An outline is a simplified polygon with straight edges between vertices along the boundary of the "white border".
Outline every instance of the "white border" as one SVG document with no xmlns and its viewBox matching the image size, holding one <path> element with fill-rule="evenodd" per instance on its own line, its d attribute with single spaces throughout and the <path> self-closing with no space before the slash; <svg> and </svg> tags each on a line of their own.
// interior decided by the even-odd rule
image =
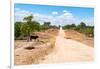
<svg viewBox="0 0 100 69">
<path fill-rule="evenodd" d="M 66 6 L 70 6 L 83 7 L 95 7 L 95 0 L 90 0 L 92 1 L 88 0 L 14 0 L 14 3 L 23 3 L 34 4 L 38 4 L 49 5 L 53 5 Z"/>
<path fill-rule="evenodd" d="M 73 66 L 71 69 L 75 68 L 74 67 L 74 66 L 79 65 L 83 67 L 86 66 L 87 67 L 89 65 L 93 65 L 95 64 L 90 62 L 89 64 L 87 63 L 81 63 L 83 64 L 77 63 L 65 63 L 61 64 L 63 63 L 59 64 L 50 64 L 46 65 L 48 64 L 44 65 L 46 64 L 34 65 L 28 65 L 18 66 L 14 66 L 14 23 L 13 25 L 14 21 L 14 3 L 18 3 L 33 4 L 48 5 L 63 6 L 67 6 L 82 7 L 86 7 L 95 8 L 95 2 L 92 0 L 91 2 L 88 0 L 81 0 L 83 1 L 79 0 L 65 0 L 67 1 L 63 0 L 16 0 L 14 1 L 12 0 L 11 5 L 11 68 L 14 69 L 48 69 L 46 68 L 50 69 L 54 69 L 52 68 L 56 69 L 54 68 L 62 69 L 66 68 L 65 67 L 69 69 L 71 65 L 72 66 Z M 67 65 L 69 66 L 66 66 Z"/>
</svg>

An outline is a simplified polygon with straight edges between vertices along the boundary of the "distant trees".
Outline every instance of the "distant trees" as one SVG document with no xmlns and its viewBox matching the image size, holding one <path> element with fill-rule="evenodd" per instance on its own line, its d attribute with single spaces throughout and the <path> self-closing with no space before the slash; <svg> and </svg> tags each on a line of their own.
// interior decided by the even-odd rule
<svg viewBox="0 0 100 69">
<path fill-rule="evenodd" d="M 75 29 L 76 27 L 76 25 L 74 24 L 70 24 L 72 25 L 67 25 L 63 26 L 63 29 Z"/>
<path fill-rule="evenodd" d="M 24 37 L 28 37 L 27 41 L 28 40 L 29 42 L 30 38 L 29 40 L 30 35 L 34 34 L 36 32 L 40 31 L 44 31 L 51 28 L 55 29 L 59 29 L 60 27 L 61 26 L 51 25 L 51 22 L 45 22 L 41 25 L 39 22 L 35 21 L 33 21 L 34 16 L 32 15 L 28 15 L 30 16 L 27 16 L 23 18 L 23 22 L 16 22 L 14 23 L 15 33 L 14 31 L 15 39 L 16 39 L 20 37 L 23 38 Z M 83 22 L 79 23 L 81 24 L 76 25 L 73 23 L 74 24 L 65 25 L 64 24 L 63 29 L 71 29 L 79 32 L 82 33 L 86 34 L 87 36 L 92 37 L 94 36 L 94 26 L 88 26 Z"/>
<path fill-rule="evenodd" d="M 32 15 L 30 15 L 23 18 L 23 20 L 25 22 L 15 22 L 14 25 L 15 30 L 14 35 L 15 35 L 15 39 L 21 37 L 31 37 L 29 36 L 36 32 L 40 31 L 44 31 L 51 28 L 58 29 L 59 29 L 60 26 L 52 25 L 51 26 L 51 22 L 44 22 L 42 25 L 38 22 L 37 21 L 33 21 L 34 16 Z M 79 23 L 81 24 L 76 25 L 73 23 L 74 24 L 65 25 L 64 24 L 63 29 L 70 29 L 75 30 L 79 32 L 83 33 L 90 37 L 93 37 L 94 35 L 94 26 L 88 26 L 83 22 Z M 29 41 L 31 39 L 28 38 L 27 40 Z"/>
<path fill-rule="evenodd" d="M 52 23 L 49 22 L 44 22 L 43 26 L 42 24 L 42 29 L 45 30 L 50 28 L 50 24 Z"/>
<path fill-rule="evenodd" d="M 76 26 L 75 24 L 67 25 L 63 26 L 63 29 L 70 29 L 75 30 L 81 33 L 83 33 L 90 37 L 93 37 L 94 35 L 94 27 L 92 26 L 88 26 L 83 22 L 80 23 L 80 24 Z"/>
<path fill-rule="evenodd" d="M 84 28 L 86 27 L 86 24 L 83 22 L 82 21 L 79 25 L 79 27 Z"/>
<path fill-rule="evenodd" d="M 44 31 L 52 28 L 55 29 L 59 29 L 59 27 L 55 25 L 51 25 L 51 22 L 44 22 L 40 27 L 42 31 Z"/>
</svg>

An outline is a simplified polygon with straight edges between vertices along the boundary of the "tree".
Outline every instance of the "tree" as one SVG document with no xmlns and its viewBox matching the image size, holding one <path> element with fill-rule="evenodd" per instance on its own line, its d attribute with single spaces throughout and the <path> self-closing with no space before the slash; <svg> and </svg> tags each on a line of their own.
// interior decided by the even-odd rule
<svg viewBox="0 0 100 69">
<path fill-rule="evenodd" d="M 87 25 L 83 22 L 81 22 L 79 26 L 82 28 L 85 28 L 86 26 Z"/>
<path fill-rule="evenodd" d="M 52 23 L 48 22 L 44 22 L 43 26 L 42 24 L 42 29 L 45 30 L 49 29 L 50 28 L 50 24 Z"/>
<path fill-rule="evenodd" d="M 24 19 L 22 19 L 28 23 L 31 23 L 33 18 L 32 13 L 30 16 L 24 17 Z"/>
<path fill-rule="evenodd" d="M 21 23 L 22 22 L 15 22 L 14 27 L 15 33 L 14 31 L 15 39 L 21 35 L 21 29 L 20 31 Z"/>
<path fill-rule="evenodd" d="M 33 16 L 31 14 L 30 16 L 24 17 L 24 19 L 22 20 L 26 21 L 26 22 L 28 26 L 24 26 L 28 28 L 25 29 L 27 30 L 26 33 L 28 34 L 28 38 L 27 41 L 30 41 L 30 34 L 32 33 L 32 29 L 31 28 Z"/>
<path fill-rule="evenodd" d="M 60 26 L 52 25 L 51 24 L 49 28 L 58 29 L 60 28 Z"/>
<path fill-rule="evenodd" d="M 94 35 L 94 28 L 92 27 L 87 27 L 85 30 L 85 34 L 90 37 L 93 37 Z"/>
<path fill-rule="evenodd" d="M 30 30 L 27 23 L 22 23 L 20 30 L 21 30 L 21 36 L 25 37 L 28 36 L 29 36 L 30 32 L 29 34 L 29 30 Z"/>
<path fill-rule="evenodd" d="M 71 27 L 76 27 L 76 25 L 75 24 L 71 24 Z"/>
<path fill-rule="evenodd" d="M 49 22 L 44 22 L 45 27 L 46 26 L 50 26 L 51 23 Z"/>
<path fill-rule="evenodd" d="M 70 24 L 72 25 L 67 25 L 63 26 L 63 29 L 75 29 L 76 27 L 76 25 L 74 24 Z"/>
<path fill-rule="evenodd" d="M 31 29 L 33 32 L 40 31 L 41 30 L 40 25 L 41 24 L 36 21 L 32 21 L 31 25 Z"/>
</svg>

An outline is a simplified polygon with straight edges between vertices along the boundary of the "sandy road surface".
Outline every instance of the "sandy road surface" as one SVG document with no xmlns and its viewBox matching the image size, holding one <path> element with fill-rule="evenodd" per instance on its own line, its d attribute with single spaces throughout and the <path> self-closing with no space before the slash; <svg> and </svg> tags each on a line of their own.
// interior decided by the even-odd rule
<svg viewBox="0 0 100 69">
<path fill-rule="evenodd" d="M 56 41 L 54 49 L 51 53 L 44 57 L 44 60 L 41 60 L 40 63 L 56 63 L 69 62 L 73 62 L 77 61 L 75 62 L 80 61 L 90 61 L 94 59 L 94 54 L 93 56 L 94 52 L 93 50 L 95 50 L 93 48 L 81 43 L 71 39 L 65 39 L 64 36 L 65 36 L 64 29 L 63 31 L 61 27 L 58 35 L 56 38 Z"/>
</svg>

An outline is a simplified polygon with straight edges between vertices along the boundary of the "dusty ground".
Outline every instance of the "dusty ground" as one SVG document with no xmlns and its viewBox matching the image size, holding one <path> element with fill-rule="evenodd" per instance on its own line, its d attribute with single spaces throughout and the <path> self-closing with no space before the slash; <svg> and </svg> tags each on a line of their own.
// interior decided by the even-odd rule
<svg viewBox="0 0 100 69">
<path fill-rule="evenodd" d="M 46 64 L 49 63 L 56 63 L 71 62 L 86 61 L 91 61 L 95 58 L 94 57 L 93 53 L 94 55 L 94 51 L 93 47 L 91 47 L 89 46 L 74 40 L 70 39 L 63 38 L 66 36 L 64 30 L 60 29 L 58 36 L 56 37 L 56 41 L 55 46 L 52 52 L 46 56 L 45 56 L 43 61 L 42 59 L 39 63 L 41 64 L 42 63 Z"/>
<path fill-rule="evenodd" d="M 56 35 L 58 31 L 56 30 L 48 30 L 44 32 L 37 32 L 37 35 L 39 35 L 39 41 L 38 42 L 36 41 L 28 42 L 25 40 L 16 40 L 15 43 L 15 53 L 14 57 L 15 55 L 14 62 L 15 60 L 15 65 L 22 65 L 31 64 L 35 64 L 39 63 L 39 60 L 43 58 L 40 57 L 43 57 L 49 53 L 50 52 L 51 52 L 54 46 L 55 42 L 55 35 Z"/>
<path fill-rule="evenodd" d="M 38 32 L 38 35 L 42 35 L 40 36 L 40 40 L 43 40 L 37 43 L 29 42 L 28 43 L 25 41 L 15 41 L 15 65 L 19 65 L 32 64 L 40 64 L 44 63 L 45 64 L 52 63 L 56 63 L 71 62 L 86 61 L 90 61 L 94 60 L 94 49 L 93 47 L 89 47 L 93 45 L 91 41 L 93 40 L 92 38 L 88 38 L 84 35 L 74 31 L 70 30 L 69 31 L 67 30 L 65 31 L 61 29 L 63 28 L 60 28 L 59 32 L 59 34 L 57 30 L 53 30 L 51 29 L 47 31 L 43 32 Z M 27 47 L 32 47 L 35 49 L 27 49 Z M 89 41 L 89 42 L 86 41 L 90 40 Z"/>
<path fill-rule="evenodd" d="M 65 30 L 65 36 L 66 34 L 65 38 L 68 39 L 72 39 L 83 43 L 89 46 L 94 47 L 94 38 L 88 37 L 85 35 L 76 31 L 72 30 Z"/>
</svg>

